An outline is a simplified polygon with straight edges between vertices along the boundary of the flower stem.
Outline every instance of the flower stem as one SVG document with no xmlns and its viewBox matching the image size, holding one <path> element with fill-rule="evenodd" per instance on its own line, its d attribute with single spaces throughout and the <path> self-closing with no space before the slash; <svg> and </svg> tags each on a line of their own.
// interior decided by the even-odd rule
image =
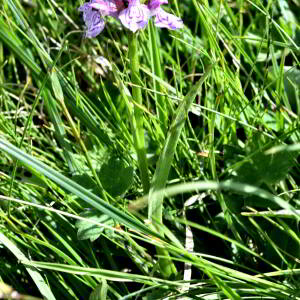
<svg viewBox="0 0 300 300">
<path fill-rule="evenodd" d="M 168 124 L 168 111 L 166 103 L 166 100 L 164 95 L 165 91 L 162 85 L 154 78 L 154 90 L 156 90 L 155 96 L 158 116 L 160 123 L 161 128 L 164 134 L 166 135 Z M 150 40 L 152 57 L 153 65 L 153 71 L 156 76 L 163 80 L 163 74 L 160 55 L 160 51 L 158 42 L 159 36 L 158 38 L 156 28 L 152 22 L 152 20 L 149 25 L 150 33 Z"/>
<path fill-rule="evenodd" d="M 134 102 L 138 105 L 134 105 L 134 110 L 133 131 L 134 144 L 136 149 L 138 162 L 144 193 L 145 194 L 149 193 L 150 184 L 148 170 L 144 137 L 143 118 L 143 110 L 141 109 L 142 103 L 142 95 L 141 90 L 139 86 L 141 82 L 139 72 L 139 63 L 138 42 L 137 35 L 133 33 L 129 33 L 129 54 L 131 74 L 132 88 L 132 94 Z"/>
</svg>

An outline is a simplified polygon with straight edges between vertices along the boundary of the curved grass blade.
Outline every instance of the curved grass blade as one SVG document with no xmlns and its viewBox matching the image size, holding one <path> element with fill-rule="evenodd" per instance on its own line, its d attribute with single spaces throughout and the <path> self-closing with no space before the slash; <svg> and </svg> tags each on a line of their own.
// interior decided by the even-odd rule
<svg viewBox="0 0 300 300">
<path fill-rule="evenodd" d="M 55 130 L 55 135 L 61 146 L 63 150 L 64 157 L 68 165 L 71 174 L 75 173 L 77 171 L 77 167 L 72 155 L 72 150 L 70 145 L 66 140 L 66 132 L 61 117 L 57 108 L 57 106 L 52 96 L 49 91 L 50 90 L 45 90 L 44 89 L 43 94 L 45 100 L 45 104 L 51 120 L 54 126 Z"/>
<path fill-rule="evenodd" d="M 158 162 L 150 189 L 148 203 L 148 218 L 157 222 L 162 223 L 162 209 L 163 193 L 156 193 L 164 188 L 166 184 L 178 141 L 188 112 L 196 96 L 200 92 L 202 85 L 207 78 L 209 76 L 214 65 L 210 65 L 203 76 L 201 78 L 184 98 L 177 110 L 175 114 L 175 118 L 172 123 L 169 132 L 168 132 L 166 141 Z"/>
<path fill-rule="evenodd" d="M 257 187 L 247 184 L 230 181 L 219 182 L 209 181 L 199 181 L 197 182 L 193 182 L 174 185 L 168 187 L 155 192 L 154 196 L 159 193 L 163 194 L 159 197 L 171 197 L 178 194 L 211 190 L 226 190 L 233 191 L 238 193 L 250 195 L 254 195 L 258 197 L 266 200 L 276 204 L 286 210 L 291 215 L 295 216 L 296 219 L 300 220 L 300 214 L 299 210 L 295 209 L 292 205 L 278 196 L 274 195 L 269 192 Z M 147 195 L 131 203 L 128 210 L 133 212 L 145 207 L 149 201 Z"/>
<path fill-rule="evenodd" d="M 26 265 L 25 267 L 31 277 L 35 283 L 43 297 L 48 300 L 55 300 L 55 298 L 52 292 L 49 287 L 46 283 L 43 278 L 37 270 L 37 269 L 30 267 L 30 262 L 24 254 L 20 251 L 18 247 L 7 238 L 4 234 L 0 232 L 0 242 L 6 246 L 17 258 L 17 259 L 21 261 Z"/>
<path fill-rule="evenodd" d="M 60 272 L 64 272 L 73 274 L 94 276 L 103 278 L 107 280 L 115 281 L 120 282 L 137 282 L 149 285 L 151 286 L 156 285 L 159 283 L 164 283 L 170 286 L 181 286 L 183 283 L 172 281 L 165 280 L 160 278 L 156 278 L 148 276 L 123 272 L 109 270 L 97 268 L 82 267 L 78 266 L 47 262 L 29 261 L 26 264 L 37 268 L 53 270 Z"/>
<path fill-rule="evenodd" d="M 179 138 L 182 130 L 189 110 L 197 94 L 200 93 L 202 85 L 207 78 L 209 76 L 214 65 L 210 65 L 204 74 L 201 78 L 184 98 L 177 110 L 166 139 L 164 147 L 158 161 L 149 193 L 148 204 L 148 219 L 153 220 L 157 231 L 162 235 L 164 234 L 161 228 L 162 221 L 163 201 L 164 194 L 160 192 L 165 186 L 167 181 Z M 177 272 L 174 264 L 168 259 L 160 258 L 159 262 L 162 273 L 167 278 L 171 276 L 171 274 L 177 274 Z M 168 256 L 168 252 L 164 249 L 157 247 L 157 253 L 161 256 Z"/>
<path fill-rule="evenodd" d="M 55 183 L 64 188 L 68 191 L 74 194 L 98 210 L 114 219 L 124 225 L 130 228 L 138 231 L 144 234 L 149 234 L 161 239 L 162 236 L 149 229 L 149 228 L 132 216 L 123 212 L 111 205 L 73 181 L 39 161 L 33 157 L 27 154 L 11 144 L 4 140 L 0 138 L 0 149 L 13 157 L 18 160 L 25 165 L 29 166 L 55 182 Z"/>
</svg>

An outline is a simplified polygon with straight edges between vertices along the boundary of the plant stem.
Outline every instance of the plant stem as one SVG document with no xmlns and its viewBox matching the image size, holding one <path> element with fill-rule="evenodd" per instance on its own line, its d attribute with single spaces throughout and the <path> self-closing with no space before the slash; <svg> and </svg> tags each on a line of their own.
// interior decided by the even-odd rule
<svg viewBox="0 0 300 300">
<path fill-rule="evenodd" d="M 195 84 L 184 98 L 175 112 L 175 116 L 168 132 L 165 144 L 159 158 L 152 182 L 148 200 L 148 219 L 152 220 L 157 231 L 162 235 L 164 234 L 162 228 L 163 207 L 164 189 L 166 185 L 176 149 L 183 126 L 189 110 L 197 94 L 200 94 L 202 85 L 210 74 L 213 65 L 209 66 L 204 74 L 199 81 Z M 161 270 L 165 278 L 166 277 L 170 277 L 173 273 L 175 276 L 177 272 L 175 266 L 169 257 L 168 250 L 157 247 L 157 255 L 161 255 L 165 256 L 159 260 Z"/>
<path fill-rule="evenodd" d="M 144 194 L 148 193 L 150 188 L 150 184 L 148 170 L 144 137 L 143 118 L 143 111 L 140 107 L 142 106 L 142 95 L 141 90 L 139 86 L 141 82 L 139 74 L 139 63 L 138 42 L 137 35 L 133 33 L 129 33 L 129 54 L 131 74 L 132 88 L 132 93 L 133 99 L 136 104 L 138 104 L 134 106 L 133 123 L 133 135 L 134 143 L 136 150 L 138 162 Z"/>
<path fill-rule="evenodd" d="M 161 127 L 164 134 L 166 135 L 168 124 L 168 113 L 165 96 L 163 94 L 165 91 L 160 83 L 154 78 L 153 81 L 154 90 L 159 93 L 155 93 L 156 105 L 157 112 Z M 150 33 L 150 38 L 152 54 L 152 59 L 153 63 L 152 70 L 156 76 L 163 80 L 163 73 L 161 65 L 160 51 L 159 49 L 158 40 L 156 28 L 151 20 L 149 25 Z"/>
</svg>

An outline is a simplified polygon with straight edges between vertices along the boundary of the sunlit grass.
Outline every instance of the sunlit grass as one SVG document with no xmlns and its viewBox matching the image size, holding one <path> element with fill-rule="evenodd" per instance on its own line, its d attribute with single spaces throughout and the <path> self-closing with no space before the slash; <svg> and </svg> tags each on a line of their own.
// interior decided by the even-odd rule
<svg viewBox="0 0 300 300">
<path fill-rule="evenodd" d="M 1 243 L 0 298 L 12 298 L 16 291 L 25 299 L 90 299 L 126 299 L 249 299 L 299 299 L 299 170 L 298 164 L 299 138 L 299 4 L 295 1 L 171 1 L 167 7 L 180 15 L 186 27 L 178 31 L 146 29 L 138 34 L 142 104 L 130 97 L 138 82 L 132 82 L 127 33 L 116 20 L 109 19 L 105 30 L 96 39 L 83 39 L 83 23 L 77 9 L 84 1 L 28 1 L 8 0 L 1 3 L 0 26 L 0 164 L 0 239 Z M 142 112 L 147 162 L 150 176 L 150 195 L 144 194 L 134 139 L 134 108 Z M 159 261 L 173 262 L 177 271 L 167 278 Z"/>
</svg>

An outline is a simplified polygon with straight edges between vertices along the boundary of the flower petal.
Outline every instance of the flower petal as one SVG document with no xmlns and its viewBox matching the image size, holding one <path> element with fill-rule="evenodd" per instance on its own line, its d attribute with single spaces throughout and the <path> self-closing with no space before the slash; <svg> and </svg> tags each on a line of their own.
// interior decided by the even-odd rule
<svg viewBox="0 0 300 300">
<path fill-rule="evenodd" d="M 131 0 L 131 1 L 126 9 L 122 10 L 119 15 L 119 19 L 124 26 L 133 32 L 135 32 L 143 28 L 147 25 L 150 15 L 150 11 L 146 5 L 140 4 L 140 0 Z"/>
<path fill-rule="evenodd" d="M 151 10 L 161 7 L 159 6 L 163 4 L 168 4 L 168 0 L 151 0 L 148 4 L 148 8 Z"/>
<path fill-rule="evenodd" d="M 96 36 L 102 32 L 105 26 L 105 22 L 100 13 L 96 11 L 92 11 L 88 13 L 88 17 L 86 17 L 86 22 L 85 20 L 86 25 L 87 29 L 86 27 L 85 37 L 90 38 L 92 38 Z"/>
<path fill-rule="evenodd" d="M 125 7 L 122 1 L 114 0 L 92 0 L 92 2 L 88 5 L 92 8 L 99 10 L 100 14 L 101 12 L 102 17 L 106 16 L 110 16 L 117 17 L 119 12 L 120 11 L 125 8 Z"/>
<path fill-rule="evenodd" d="M 101 12 L 93 10 L 93 8 L 91 5 L 97 0 L 92 0 L 91 2 L 83 4 L 83 5 L 79 7 L 79 11 L 83 12 L 83 19 L 85 23 L 86 28 L 85 33 L 85 37 L 88 38 L 92 38 L 96 36 L 104 30 L 105 24 L 104 20 L 102 18 Z"/>
<path fill-rule="evenodd" d="M 183 21 L 175 15 L 167 13 L 162 9 L 160 8 L 155 10 L 156 14 L 155 13 L 156 18 L 155 20 L 155 24 L 157 27 L 166 28 L 173 30 L 179 29 L 183 27 Z"/>
</svg>

